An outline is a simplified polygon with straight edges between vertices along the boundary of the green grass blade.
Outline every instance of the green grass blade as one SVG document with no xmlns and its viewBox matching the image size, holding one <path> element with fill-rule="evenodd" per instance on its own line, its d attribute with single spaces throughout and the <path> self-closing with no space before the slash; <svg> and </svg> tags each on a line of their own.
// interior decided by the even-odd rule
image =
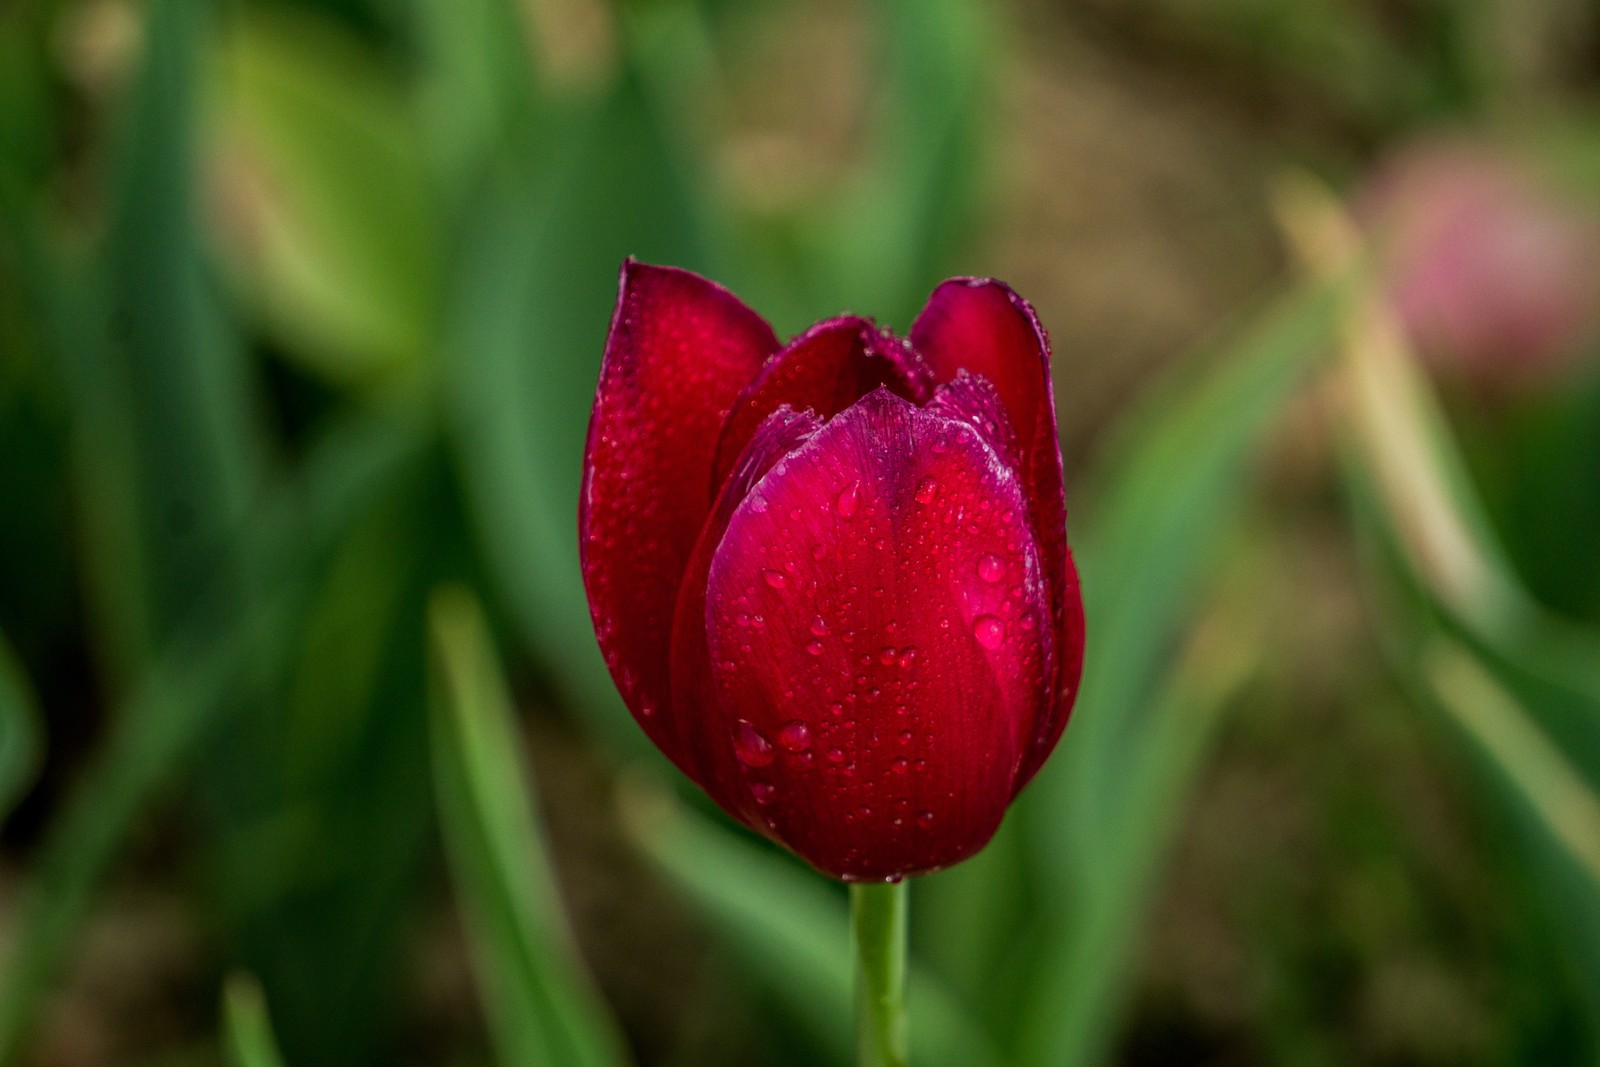
<svg viewBox="0 0 1600 1067">
<path fill-rule="evenodd" d="M 256 10 L 229 22 L 209 64 L 214 96 L 207 136 L 209 170 L 230 206 L 219 229 L 221 244 L 246 302 L 281 344 L 284 356 L 336 384 L 362 385 L 415 373 L 434 334 L 442 235 L 432 173 L 401 81 L 382 66 L 376 54 L 337 30 L 331 20 L 293 9 Z"/>
<path fill-rule="evenodd" d="M 1260 603 L 1259 580 L 1234 567 L 1218 581 L 1220 602 L 1196 627 L 1180 664 L 1171 674 L 1125 763 L 1125 808 L 1117 814 L 1115 835 L 1101 839 L 1091 875 L 1072 908 L 1057 912 L 1059 925 L 1047 921 L 1031 984 L 1026 989 L 1018 1063 L 1053 1067 L 1104 1063 L 1119 1029 L 1123 995 L 1134 974 L 1135 950 L 1162 859 L 1178 827 L 1198 771 L 1227 709 L 1261 665 L 1265 644 L 1262 621 L 1253 616 L 1252 603 Z M 1249 546 L 1239 554 L 1253 556 Z"/>
<path fill-rule="evenodd" d="M 223 999 L 223 1018 L 227 1056 L 230 1067 L 283 1067 L 284 1062 L 273 1034 L 264 995 L 258 982 L 246 975 L 233 973 L 225 982 Z"/>
<path fill-rule="evenodd" d="M 1162 663 L 1195 605 L 1217 548 L 1237 522 L 1257 445 L 1328 345 L 1338 304 L 1335 286 L 1317 285 L 1292 291 L 1252 318 L 1217 358 L 1156 399 L 1122 441 L 1092 509 L 1082 509 L 1072 535 L 1083 579 L 1088 636 L 1083 682 L 1071 726 L 1059 753 L 1024 798 L 1032 822 L 1045 836 L 1037 843 L 1056 885 L 1065 884 L 1103 853 L 1103 838 L 1119 836 L 1118 819 L 1128 793 L 1125 754 L 1139 752 L 1139 729 L 1148 719 L 1153 687 L 1163 675 Z"/>
<path fill-rule="evenodd" d="M 229 712 L 250 703 L 292 647 L 303 594 L 296 579 L 304 573 L 304 561 L 325 554 L 378 490 L 408 468 L 415 454 L 415 428 L 376 420 L 349 427 L 329 437 L 309 462 L 304 483 L 270 500 L 251 527 L 253 548 L 245 555 L 261 560 L 260 596 L 249 599 L 239 614 L 230 588 L 218 591 L 198 609 L 117 710 L 111 737 L 46 835 L 25 888 L 17 928 L 0 983 L 0 1064 L 15 1063 L 22 1053 L 40 1001 L 48 989 L 101 880 L 139 814 L 173 780 L 204 737 L 217 728 Z"/>
<path fill-rule="evenodd" d="M 1336 287 L 1326 283 L 1295 289 L 1252 318 L 1218 356 L 1158 397 L 1123 439 L 1094 508 L 1073 532 L 1084 585 L 1088 640 L 1083 686 L 1061 750 L 1021 799 L 1018 812 L 1030 833 L 1039 879 L 1034 896 L 1051 902 L 1052 919 L 1033 935 L 1033 973 L 1020 1026 L 1022 1062 L 1032 1064 L 1094 1063 L 1114 1029 L 1151 873 L 1165 847 L 1222 697 L 1209 685 L 1161 699 L 1170 651 L 1196 609 L 1220 547 L 1238 527 L 1253 458 L 1264 434 L 1328 347 L 1338 306 Z"/>
<path fill-rule="evenodd" d="M 293 630 L 285 597 L 262 603 L 220 639 L 202 638 L 193 646 L 177 649 L 163 660 L 118 713 L 119 728 L 54 826 L 35 865 L 22 908 L 21 934 L 6 962 L 4 989 L 0 997 L 0 1063 L 14 1063 L 22 1050 L 36 1008 L 91 901 L 93 891 L 146 802 L 165 785 L 193 751 L 205 729 L 215 724 L 216 711 L 250 691 L 249 681 L 261 659 L 283 654 Z"/>
<path fill-rule="evenodd" d="M 624 810 L 633 840 L 708 917 L 743 964 L 794 1016 L 810 1037 L 838 1063 L 850 1062 L 855 1049 L 852 1027 L 852 956 L 847 902 L 827 881 L 694 814 L 666 796 L 636 785 L 625 798 Z M 1006 1062 L 969 1013 L 941 984 L 913 961 L 909 995 L 913 1062 L 934 1067 L 981 1067 Z"/>
<path fill-rule="evenodd" d="M 436 593 L 429 610 L 437 675 L 433 738 L 436 788 L 442 827 L 457 891 L 472 941 L 475 965 L 499 1059 L 507 1067 L 603 1067 L 627 1061 L 615 1025 L 578 962 L 538 824 L 526 766 L 520 758 L 512 707 L 481 612 L 468 591 L 452 587 Z"/>
<path fill-rule="evenodd" d="M 43 739 L 34 695 L 22 668 L 9 644 L 0 634 L 0 823 L 6 817 L 31 785 L 41 760 Z"/>
</svg>

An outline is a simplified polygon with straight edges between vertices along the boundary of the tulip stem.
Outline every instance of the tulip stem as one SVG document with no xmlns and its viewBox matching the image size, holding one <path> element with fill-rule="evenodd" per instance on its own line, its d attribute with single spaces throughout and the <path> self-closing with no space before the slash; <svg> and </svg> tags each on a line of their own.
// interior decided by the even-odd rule
<svg viewBox="0 0 1600 1067">
<path fill-rule="evenodd" d="M 892 883 L 855 883 L 850 886 L 852 940 L 855 948 L 856 1022 L 859 1067 L 908 1067 L 908 1027 L 905 1007 L 908 882 Z"/>
</svg>

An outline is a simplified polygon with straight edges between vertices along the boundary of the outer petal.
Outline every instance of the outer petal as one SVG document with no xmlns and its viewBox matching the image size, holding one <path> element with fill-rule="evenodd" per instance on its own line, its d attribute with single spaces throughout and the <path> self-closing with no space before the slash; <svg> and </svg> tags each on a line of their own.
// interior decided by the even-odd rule
<svg viewBox="0 0 1600 1067">
<path fill-rule="evenodd" d="M 713 485 L 719 485 L 762 421 L 784 403 L 798 410 L 809 408 L 826 419 L 843 410 L 880 385 L 921 404 L 931 392 L 932 375 L 919 356 L 905 342 L 877 329 L 871 321 L 851 315 L 818 322 L 772 357 L 735 404 L 722 433 L 713 474 Z"/>
<path fill-rule="evenodd" d="M 733 401 L 779 344 L 769 325 L 728 291 L 688 271 L 629 262 L 622 267 L 618 302 L 604 355 L 587 442 L 579 521 L 584 578 L 599 644 L 623 699 L 653 741 L 681 765 L 674 730 L 664 727 L 670 694 L 668 664 L 671 620 L 683 570 L 711 505 L 706 491 L 717 435 Z"/>
<path fill-rule="evenodd" d="M 1078 578 L 1066 541 L 1064 489 L 1053 393 L 1048 339 L 1032 308 L 1006 285 L 991 279 L 949 279 L 937 288 L 909 333 L 912 344 L 924 356 L 938 381 L 949 382 L 964 370 L 989 379 L 1009 414 L 1017 438 L 1020 466 L 1051 595 L 1057 661 L 1054 712 L 1033 745 L 1019 787 L 1032 777 L 1057 742 L 1069 716 L 1082 670 L 1084 624 Z"/>
<path fill-rule="evenodd" d="M 881 879 L 930 871 L 967 857 L 990 839 L 1009 801 L 1048 689 L 1049 606 L 1020 483 L 971 426 L 923 411 L 880 388 L 834 419 L 772 468 L 735 510 L 710 566 L 704 615 L 713 684 L 704 710 L 713 797 L 829 874 L 849 879 Z"/>
</svg>

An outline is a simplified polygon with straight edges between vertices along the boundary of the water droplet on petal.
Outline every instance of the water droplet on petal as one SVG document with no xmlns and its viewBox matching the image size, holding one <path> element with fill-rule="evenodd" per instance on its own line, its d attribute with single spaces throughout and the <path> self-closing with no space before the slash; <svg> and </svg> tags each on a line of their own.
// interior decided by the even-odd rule
<svg viewBox="0 0 1600 1067">
<path fill-rule="evenodd" d="M 879 651 L 879 662 L 886 666 L 893 665 L 897 659 L 897 650 L 891 646 L 886 646 Z"/>
<path fill-rule="evenodd" d="M 859 482 L 852 482 L 841 491 L 836 499 L 836 510 L 840 517 L 848 520 L 853 517 L 857 510 L 859 499 Z"/>
<path fill-rule="evenodd" d="M 1002 643 L 1004 636 L 1004 625 L 999 619 L 991 615 L 981 615 L 975 619 L 973 626 L 974 638 L 985 648 L 991 650 L 997 649 Z"/>
<path fill-rule="evenodd" d="M 820 657 L 825 652 L 825 646 L 819 641 L 811 641 L 806 647 L 806 651 L 811 655 L 815 657 Z"/>
<path fill-rule="evenodd" d="M 809 748 L 811 741 L 810 728 L 803 722 L 799 720 L 792 720 L 784 725 L 779 732 L 778 741 L 780 745 L 790 752 L 802 752 Z"/>
<path fill-rule="evenodd" d="M 836 764 L 844 762 L 845 754 L 841 747 L 828 750 L 827 759 L 831 762 Z"/>
<path fill-rule="evenodd" d="M 735 753 L 740 761 L 749 767 L 762 767 L 772 764 L 774 757 L 772 746 L 766 737 L 749 721 L 740 719 L 736 726 L 734 740 Z"/>
<path fill-rule="evenodd" d="M 929 477 L 923 479 L 918 486 L 914 495 L 918 503 L 926 504 L 932 501 L 937 491 L 937 483 L 933 478 Z"/>
<path fill-rule="evenodd" d="M 909 669 L 917 655 L 917 649 L 913 646 L 909 646 L 902 650 L 898 658 L 897 663 L 901 669 Z"/>
<path fill-rule="evenodd" d="M 787 580 L 784 574 L 780 571 L 768 569 L 762 572 L 763 579 L 770 588 L 777 589 L 781 589 L 786 586 Z"/>
<path fill-rule="evenodd" d="M 892 761 L 891 766 L 894 772 L 898 774 L 904 774 L 908 772 L 909 768 L 909 761 L 903 757 L 897 757 Z"/>
<path fill-rule="evenodd" d="M 928 810 L 921 810 L 916 817 L 917 824 L 925 829 L 930 828 L 934 822 L 934 814 Z"/>
<path fill-rule="evenodd" d="M 982 580 L 989 583 L 998 583 L 1005 575 L 1005 563 L 998 555 L 988 554 L 980 558 L 977 565 L 977 573 Z"/>
<path fill-rule="evenodd" d="M 750 498 L 750 507 L 752 512 L 757 513 L 763 513 L 767 511 L 769 506 L 768 501 L 762 496 L 753 494 Z"/>
<path fill-rule="evenodd" d="M 751 783 L 751 793 L 758 804 L 765 805 L 771 802 L 776 791 L 775 787 L 772 783 L 761 781 Z"/>
<path fill-rule="evenodd" d="M 826 620 L 819 615 L 814 617 L 810 625 L 810 632 L 817 637 L 827 636 L 830 631 Z"/>
<path fill-rule="evenodd" d="M 913 735 L 911 731 L 907 730 L 908 731 L 902 731 L 898 736 L 899 743 L 902 745 L 909 745 L 913 739 Z"/>
</svg>

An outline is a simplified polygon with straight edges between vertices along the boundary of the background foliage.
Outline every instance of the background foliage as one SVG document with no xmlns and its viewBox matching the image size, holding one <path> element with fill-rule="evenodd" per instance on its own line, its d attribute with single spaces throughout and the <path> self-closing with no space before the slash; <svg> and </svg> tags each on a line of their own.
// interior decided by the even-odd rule
<svg viewBox="0 0 1600 1067">
<path fill-rule="evenodd" d="M 1475 380 L 1418 359 L 1346 208 L 1395 150 L 1447 135 L 1538 166 L 1584 211 L 1600 207 L 1600 17 L 1569 0 L 1018 0 L 14 0 L 0 10 L 0 1063 L 40 1064 L 769 1064 L 849 1062 L 849 969 L 843 893 L 730 825 L 655 755 L 617 700 L 591 637 L 573 533 L 583 435 L 621 258 L 680 264 L 724 280 L 788 334 L 846 307 L 902 329 L 945 274 L 997 274 L 1034 300 L 1053 335 L 1072 520 L 1090 622 L 1085 688 L 1063 746 L 984 854 L 914 887 L 912 1017 L 919 1064 L 1591 1062 L 1600 1051 L 1600 351 L 1586 334 L 1559 368 L 1531 384 Z"/>
</svg>

